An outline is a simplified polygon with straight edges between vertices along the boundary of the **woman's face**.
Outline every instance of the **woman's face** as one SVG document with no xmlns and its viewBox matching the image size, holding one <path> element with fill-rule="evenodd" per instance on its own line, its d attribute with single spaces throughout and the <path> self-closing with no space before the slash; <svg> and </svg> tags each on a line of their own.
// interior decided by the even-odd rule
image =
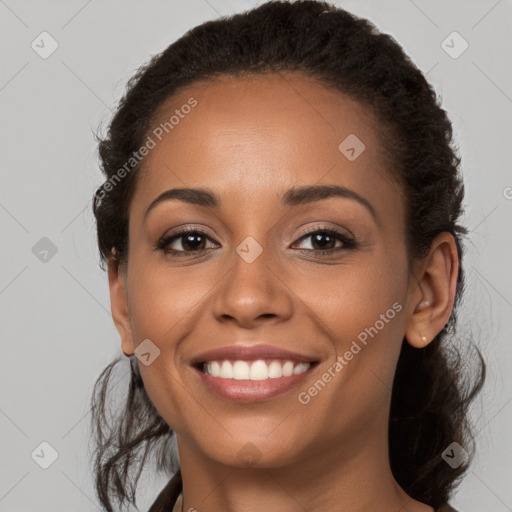
<svg viewBox="0 0 512 512">
<path fill-rule="evenodd" d="M 125 323 L 121 331 L 124 353 L 138 355 L 140 370 L 150 399 L 177 435 L 181 453 L 231 466 L 255 465 L 278 467 L 321 453 L 353 453 L 386 443 L 389 402 L 396 363 L 417 289 L 410 277 L 405 242 L 405 207 L 399 187 L 391 178 L 377 134 L 380 126 L 360 104 L 296 73 L 237 79 L 233 78 L 190 86 L 169 101 L 149 133 L 155 144 L 146 157 L 130 207 L 128 267 L 112 290 L 115 315 Z M 172 189 L 202 189 L 202 195 L 192 192 L 172 198 Z M 205 355 L 206 351 L 246 347 L 245 351 Z M 184 228 L 195 231 L 160 243 Z M 209 363 L 210 371 L 221 376 L 203 374 L 200 363 Z M 157 128 L 174 116 L 171 129 Z M 271 351 L 258 352 L 263 344 Z M 205 199 L 205 191 L 217 199 Z M 238 378 L 230 378 L 230 368 Z"/>
</svg>

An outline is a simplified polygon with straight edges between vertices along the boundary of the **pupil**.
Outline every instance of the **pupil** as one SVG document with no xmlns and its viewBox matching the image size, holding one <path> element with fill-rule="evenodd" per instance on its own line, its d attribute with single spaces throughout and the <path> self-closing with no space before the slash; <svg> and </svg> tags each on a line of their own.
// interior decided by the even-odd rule
<svg viewBox="0 0 512 512">
<path fill-rule="evenodd" d="M 321 248 L 325 248 L 326 245 L 331 244 L 333 240 L 331 236 L 328 234 L 316 234 L 314 237 L 314 242 L 320 246 Z M 322 238 L 326 239 L 326 243 L 322 243 L 321 240 Z"/>
<path fill-rule="evenodd" d="M 201 245 L 201 235 L 194 234 L 190 234 L 186 236 L 184 246 L 186 248 L 190 248 L 194 249 L 198 249 L 198 245 Z M 194 243 L 194 238 L 196 243 L 195 245 Z"/>
</svg>

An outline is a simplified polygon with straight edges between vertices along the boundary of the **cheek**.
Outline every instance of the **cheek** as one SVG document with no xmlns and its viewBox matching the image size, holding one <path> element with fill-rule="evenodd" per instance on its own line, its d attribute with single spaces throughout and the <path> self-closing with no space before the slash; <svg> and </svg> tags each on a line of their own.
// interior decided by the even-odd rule
<svg viewBox="0 0 512 512">
<path fill-rule="evenodd" d="M 383 251 L 380 257 L 361 258 L 358 263 L 345 268 L 340 267 L 337 273 L 333 273 L 329 279 L 318 279 L 308 298 L 308 305 L 316 319 L 318 327 L 328 329 L 335 353 L 333 360 L 342 356 L 344 366 L 342 378 L 337 381 L 349 387 L 352 393 L 357 395 L 368 394 L 376 386 L 383 387 L 383 392 L 392 386 L 393 377 L 405 330 L 404 301 L 407 288 L 407 265 L 405 254 L 396 254 L 388 258 Z"/>
<path fill-rule="evenodd" d="M 345 267 L 341 266 L 337 269 L 308 282 L 307 276 L 301 278 L 304 286 L 301 296 L 307 298 L 308 305 L 321 320 L 330 326 L 339 339 L 356 336 L 366 328 L 372 326 L 391 308 L 393 304 L 402 302 L 407 285 L 407 273 L 405 261 L 395 255 L 395 259 L 371 258 L 363 259 Z M 401 308 L 392 309 L 387 316 L 395 318 L 396 309 L 403 309 L 404 303 Z M 391 322 L 385 324 L 391 326 Z"/>
<path fill-rule="evenodd" d="M 176 337 L 180 324 L 190 308 L 187 304 L 191 294 L 177 291 L 175 283 L 170 283 L 166 276 L 154 268 L 138 271 L 134 264 L 129 290 L 129 309 L 134 346 L 139 355 L 138 364 L 145 388 L 150 400 L 160 414 L 169 425 L 174 425 L 175 418 L 180 416 L 180 403 L 177 392 L 180 388 L 176 384 L 176 373 L 175 357 L 177 341 Z M 149 353 L 150 364 L 144 364 L 144 353 Z"/>
<path fill-rule="evenodd" d="M 173 348 L 173 342 L 183 329 L 182 325 L 188 323 L 195 313 L 208 298 L 215 284 L 211 276 L 202 275 L 192 266 L 177 270 L 168 268 L 164 265 L 155 265 L 151 266 L 146 263 L 138 266 L 134 260 L 133 270 L 129 286 L 129 305 L 133 331 L 136 345 L 146 338 L 153 339 L 160 344 L 160 350 L 168 350 Z"/>
<path fill-rule="evenodd" d="M 135 347 L 141 344 L 144 340 L 148 339 L 156 346 L 155 353 L 159 354 L 150 365 L 138 364 L 148 396 L 161 415 L 168 423 L 178 427 L 183 417 L 187 417 L 186 401 L 182 398 L 183 387 L 180 381 L 177 357 L 179 344 L 189 336 L 194 336 L 196 327 L 207 303 L 211 301 L 215 287 L 221 277 L 192 266 L 172 269 L 163 264 L 149 266 L 141 257 L 139 263 L 136 256 L 132 256 L 132 266 L 129 270 L 129 295 L 128 300 L 132 331 Z"/>
</svg>

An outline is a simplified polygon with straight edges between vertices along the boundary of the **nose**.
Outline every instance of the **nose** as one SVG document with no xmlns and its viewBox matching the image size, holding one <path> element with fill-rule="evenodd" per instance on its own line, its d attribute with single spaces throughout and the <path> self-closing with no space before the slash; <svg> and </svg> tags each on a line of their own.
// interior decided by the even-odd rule
<svg viewBox="0 0 512 512">
<path fill-rule="evenodd" d="M 217 320 L 224 323 L 231 322 L 245 328 L 255 327 L 263 323 L 273 322 L 274 323 L 281 322 L 290 318 L 293 310 L 293 294 L 284 276 L 273 263 L 268 250 L 264 250 L 254 261 L 249 263 L 236 253 L 230 261 L 231 269 L 224 277 L 213 300 L 213 312 Z"/>
</svg>

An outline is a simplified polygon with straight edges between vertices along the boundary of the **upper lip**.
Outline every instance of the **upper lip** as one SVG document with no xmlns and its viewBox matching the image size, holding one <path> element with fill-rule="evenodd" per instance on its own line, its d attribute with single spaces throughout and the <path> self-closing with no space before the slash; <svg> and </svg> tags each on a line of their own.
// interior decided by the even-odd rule
<svg viewBox="0 0 512 512">
<path fill-rule="evenodd" d="M 315 358 L 302 354 L 281 348 L 266 344 L 259 344 L 255 345 L 231 345 L 210 350 L 199 354 L 192 359 L 191 364 L 193 365 L 209 361 L 230 360 L 242 360 L 251 361 L 265 359 L 274 359 L 289 360 L 293 362 L 304 363 L 310 363 L 315 361 Z"/>
</svg>

